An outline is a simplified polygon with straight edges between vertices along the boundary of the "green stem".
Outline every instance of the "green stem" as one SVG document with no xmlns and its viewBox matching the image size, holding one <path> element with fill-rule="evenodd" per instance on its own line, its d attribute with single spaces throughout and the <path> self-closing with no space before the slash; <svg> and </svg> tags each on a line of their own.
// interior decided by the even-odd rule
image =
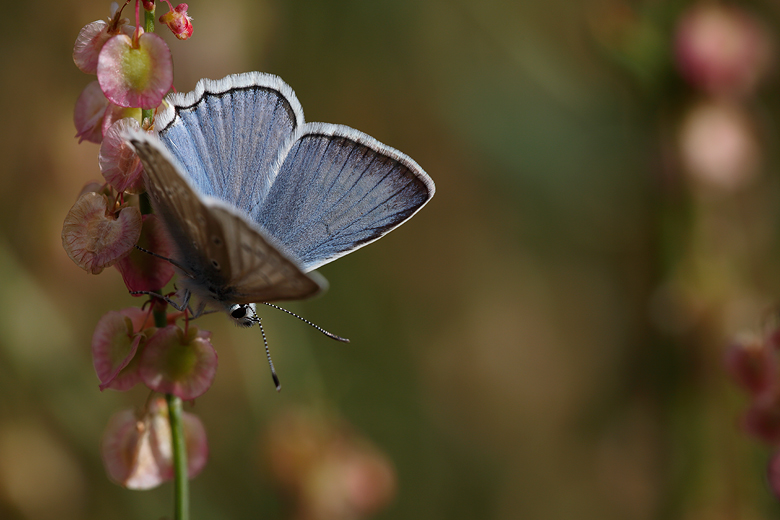
<svg viewBox="0 0 780 520">
<path fill-rule="evenodd" d="M 177 396 L 170 394 L 165 394 L 168 405 L 172 445 L 174 476 L 174 520 L 189 520 L 189 487 L 187 453 L 182 418 L 182 400 Z M 148 33 L 154 32 L 155 17 L 154 10 L 150 11 L 144 10 L 144 31 Z M 155 311 L 154 316 L 156 327 L 163 327 L 167 325 L 166 311 Z M 147 194 L 143 194 L 140 199 L 141 212 L 147 214 L 153 212 Z M 142 121 L 152 121 L 154 116 L 154 109 L 142 109 Z"/>
<path fill-rule="evenodd" d="M 143 9 L 144 15 L 144 30 L 146 33 L 150 33 L 154 32 L 155 22 L 155 17 L 154 10 L 150 11 Z M 142 113 L 141 122 L 147 120 L 151 123 L 153 119 L 154 115 L 154 109 L 142 109 Z"/>
<path fill-rule="evenodd" d="M 183 428 L 182 417 L 182 399 L 171 394 L 166 394 L 168 406 L 171 431 L 174 469 L 175 504 L 174 517 L 175 520 L 189 520 L 189 497 L 188 474 L 186 445 Z"/>
</svg>

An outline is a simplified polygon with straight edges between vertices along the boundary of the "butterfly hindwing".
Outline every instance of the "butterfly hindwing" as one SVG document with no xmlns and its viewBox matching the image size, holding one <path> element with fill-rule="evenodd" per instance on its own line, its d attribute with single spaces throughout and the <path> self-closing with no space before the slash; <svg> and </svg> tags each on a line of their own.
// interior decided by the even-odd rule
<svg viewBox="0 0 780 520">
<path fill-rule="evenodd" d="M 376 240 L 407 220 L 434 195 L 434 183 L 412 159 L 363 133 L 345 126 L 321 123 L 310 123 L 305 125 L 281 164 L 270 192 L 262 204 L 255 204 L 248 212 L 299 261 L 305 272 L 309 271 Z"/>
</svg>

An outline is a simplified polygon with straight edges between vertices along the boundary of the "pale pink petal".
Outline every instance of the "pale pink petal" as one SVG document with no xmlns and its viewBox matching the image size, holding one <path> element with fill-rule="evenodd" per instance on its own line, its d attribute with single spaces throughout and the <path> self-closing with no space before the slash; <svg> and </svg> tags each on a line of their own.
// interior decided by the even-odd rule
<svg viewBox="0 0 780 520">
<path fill-rule="evenodd" d="M 130 130 L 140 131 L 140 126 L 137 120 L 132 118 L 124 118 L 114 123 L 104 136 L 98 156 L 100 170 L 104 178 L 119 192 L 127 192 L 131 194 L 136 194 L 143 191 L 143 165 L 134 150 L 128 143 L 124 133 Z"/>
<path fill-rule="evenodd" d="M 217 367 L 217 354 L 209 340 L 210 333 L 190 326 L 188 334 L 185 338 L 184 332 L 176 326 L 169 326 L 157 331 L 148 341 L 141 356 L 140 374 L 144 382 L 150 389 L 162 393 L 171 393 L 185 400 L 192 400 L 203 394 L 211 385 L 215 376 Z"/>
<path fill-rule="evenodd" d="M 62 236 L 63 246 L 70 258 L 80 267 L 93 274 L 98 274 L 106 267 L 113 265 L 116 261 L 129 253 L 137 242 L 140 235 L 142 223 L 141 214 L 136 207 L 124 207 L 116 219 L 108 211 L 108 199 L 99 193 L 90 192 L 81 196 L 67 214 L 63 227 Z"/>
<path fill-rule="evenodd" d="M 149 109 L 157 107 L 173 84 L 173 68 L 170 50 L 162 38 L 152 33 L 143 33 L 138 40 L 138 48 L 133 48 L 131 38 L 125 35 L 114 36 L 105 43 L 98 59 L 97 76 L 104 94 L 112 103 L 125 107 L 138 107 Z"/>
</svg>

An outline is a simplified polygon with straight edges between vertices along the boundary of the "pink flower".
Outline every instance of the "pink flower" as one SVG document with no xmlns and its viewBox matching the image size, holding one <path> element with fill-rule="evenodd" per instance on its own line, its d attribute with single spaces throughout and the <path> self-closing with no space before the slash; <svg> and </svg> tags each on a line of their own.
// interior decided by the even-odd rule
<svg viewBox="0 0 780 520">
<path fill-rule="evenodd" d="M 140 235 L 142 222 L 140 211 L 134 207 L 126 207 L 120 210 L 117 217 L 109 209 L 108 199 L 102 194 L 91 192 L 81 196 L 67 214 L 62 231 L 63 246 L 71 259 L 80 267 L 93 274 L 97 274 L 129 253 L 136 243 Z"/>
<path fill-rule="evenodd" d="M 135 40 L 124 34 L 115 36 L 107 41 L 100 52 L 97 68 L 98 81 L 105 95 L 112 103 L 124 107 L 138 107 L 149 109 L 157 107 L 173 84 L 173 70 L 171 54 L 167 44 L 157 35 L 150 33 L 143 33 Z"/>
<path fill-rule="evenodd" d="M 191 23 L 192 19 L 187 13 L 188 7 L 186 3 L 179 4 L 174 9 L 168 0 L 169 8 L 169 12 L 160 16 L 159 21 L 167 25 L 176 37 L 181 40 L 185 40 L 192 36 L 193 28 Z"/>
</svg>

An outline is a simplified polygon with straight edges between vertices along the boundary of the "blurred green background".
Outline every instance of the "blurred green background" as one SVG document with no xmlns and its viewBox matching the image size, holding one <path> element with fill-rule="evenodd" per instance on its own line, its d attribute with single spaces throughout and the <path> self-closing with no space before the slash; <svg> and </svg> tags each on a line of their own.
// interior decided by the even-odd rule
<svg viewBox="0 0 780 520">
<path fill-rule="evenodd" d="M 221 315 L 205 316 L 199 325 L 212 331 L 220 364 L 213 388 L 186 409 L 201 416 L 209 435 L 211 461 L 192 483 L 192 519 L 294 518 L 296 509 L 269 471 L 269 429 L 286 411 L 305 409 L 320 417 L 339 417 L 357 437 L 393 462 L 396 498 L 371 517 L 382 519 L 758 519 L 778 517 L 780 510 L 764 481 L 770 451 L 738 428 L 747 399 L 728 379 L 722 361 L 724 349 L 735 333 L 758 329 L 780 294 L 778 235 L 779 198 L 776 144 L 780 101 L 771 67 L 750 91 L 731 103 L 750 121 L 749 179 L 719 183 L 688 177 L 679 151 L 681 120 L 713 98 L 685 81 L 674 64 L 675 26 L 691 3 L 680 1 L 339 0 L 191 0 L 194 37 L 182 43 L 158 26 L 173 51 L 176 90 L 190 91 L 198 79 L 254 70 L 276 73 L 295 89 L 308 120 L 342 123 L 359 129 L 413 157 L 435 180 L 438 194 L 412 221 L 382 240 L 319 270 L 332 284 L 324 297 L 287 307 L 353 342 L 339 345 L 288 316 L 267 308 L 262 315 L 284 391 L 275 394 L 257 330 L 237 330 Z M 62 249 L 60 234 L 64 217 L 84 184 L 99 177 L 96 145 L 74 139 L 73 105 L 90 78 L 76 69 L 70 56 L 80 27 L 109 14 L 108 1 L 5 3 L 0 60 L 0 158 L 0 395 L 0 519 L 134 519 L 172 516 L 172 485 L 145 492 L 128 491 L 108 481 L 100 459 L 99 440 L 110 415 L 122 409 L 143 406 L 145 390 L 100 393 L 89 350 L 93 327 L 105 312 L 135 305 L 114 268 L 92 277 L 76 267 Z M 780 12 L 775 1 L 739 3 L 763 24 L 772 62 Z M 729 149 L 705 138 L 705 154 Z"/>
</svg>

